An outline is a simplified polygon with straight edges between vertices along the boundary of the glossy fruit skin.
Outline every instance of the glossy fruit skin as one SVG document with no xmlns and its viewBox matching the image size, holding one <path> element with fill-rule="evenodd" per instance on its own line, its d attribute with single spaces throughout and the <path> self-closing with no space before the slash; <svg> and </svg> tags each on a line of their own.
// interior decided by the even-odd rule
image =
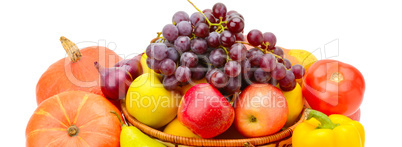
<svg viewBox="0 0 402 147">
<path fill-rule="evenodd" d="M 290 91 L 286 91 L 286 92 L 282 90 L 284 96 L 285 96 L 288 106 L 289 112 L 288 117 L 286 123 L 284 127 L 286 128 L 291 126 L 296 123 L 299 119 L 299 116 L 303 109 L 304 103 L 303 104 L 303 99 L 301 87 L 298 83 L 295 84 L 297 84 L 295 88 L 294 89 Z"/>
<path fill-rule="evenodd" d="M 346 117 L 350 117 L 349 118 L 356 121 L 360 121 L 361 112 L 360 107 L 356 112 Z"/>
<path fill-rule="evenodd" d="M 105 98 L 99 95 L 82 91 L 66 91 L 51 97 L 41 103 L 31 117 L 28 123 L 25 134 L 26 136 L 26 146 L 31 147 L 37 146 L 40 147 L 49 145 L 50 146 L 102 146 L 106 147 L 113 146 L 119 147 L 119 142 L 121 127 L 118 117 L 114 114 L 110 113 L 110 111 L 116 111 L 121 118 L 120 111 L 111 103 Z M 70 137 L 66 129 L 74 125 L 78 128 L 78 133 L 74 136 Z"/>
<path fill-rule="evenodd" d="M 140 131 L 139 129 L 133 126 L 129 126 L 123 125 L 122 128 L 120 140 L 120 147 L 166 147 L 166 146 Z"/>
<path fill-rule="evenodd" d="M 126 99 L 126 106 L 127 110 L 131 116 L 135 117 L 138 121 L 151 127 L 156 129 L 166 125 L 167 124 L 176 117 L 177 107 L 178 102 L 181 98 L 180 94 L 176 94 L 175 92 L 166 90 L 163 86 L 160 80 L 157 76 L 147 73 L 145 73 L 136 78 L 131 84 L 127 92 Z"/>
<path fill-rule="evenodd" d="M 177 136 L 189 137 L 196 138 L 202 138 L 196 135 L 192 132 L 187 127 L 180 123 L 178 119 L 176 118 L 168 124 L 165 128 L 163 132 L 169 134 L 171 134 Z"/>
<path fill-rule="evenodd" d="M 306 73 L 303 79 L 303 84 L 302 89 L 303 95 L 307 101 L 311 108 L 322 112 L 328 115 L 335 114 L 340 114 L 348 116 L 352 114 L 357 111 L 361 104 L 363 99 L 365 88 L 365 82 L 363 76 L 358 69 L 348 64 L 334 60 L 325 59 L 327 60 L 320 60 L 311 65 L 309 69 Z M 337 75 L 339 75 L 337 79 Z"/>
<path fill-rule="evenodd" d="M 257 137 L 266 136 L 274 133 L 280 130 L 285 124 L 287 120 L 288 116 L 288 106 L 285 98 L 281 91 L 277 88 L 269 84 L 251 84 L 243 90 L 239 97 L 234 105 L 235 109 L 235 124 L 237 129 L 243 136 L 248 137 Z M 255 117 L 256 121 L 252 122 L 251 116 Z"/>
<path fill-rule="evenodd" d="M 82 55 L 81 59 L 76 62 L 72 62 L 69 57 L 63 58 L 49 66 L 49 68 L 43 73 L 38 82 L 36 86 L 36 99 L 38 105 L 43 101 L 52 96 L 65 91 L 69 90 L 76 90 L 85 91 L 101 95 L 103 96 L 100 86 L 99 75 L 98 70 L 94 66 L 94 62 L 96 61 L 102 66 L 108 68 L 113 66 L 122 59 L 122 58 L 113 51 L 105 47 L 99 46 L 92 46 L 80 50 Z"/>
<path fill-rule="evenodd" d="M 285 124 L 288 117 L 288 106 L 285 98 L 281 91 L 277 88 L 269 84 L 252 84 L 243 90 L 239 97 L 234 105 L 236 114 L 235 123 L 237 130 L 245 137 L 257 137 L 266 136 L 274 133 L 280 130 Z M 256 122 L 251 122 L 249 118 L 253 115 L 256 119 Z"/>
<path fill-rule="evenodd" d="M 192 132 L 203 138 L 211 138 L 216 136 L 226 131 L 230 127 L 233 122 L 235 116 L 233 107 L 229 103 L 218 90 L 208 83 L 198 84 L 192 87 L 187 91 L 183 97 L 177 112 L 178 116 L 178 120 L 184 125 L 188 127 Z"/>
<path fill-rule="evenodd" d="M 141 54 L 131 59 L 128 59 L 122 60 L 115 64 L 114 67 L 119 67 L 124 69 L 128 72 L 129 72 L 133 79 L 134 79 L 143 73 L 140 61 L 142 54 Z"/>
</svg>

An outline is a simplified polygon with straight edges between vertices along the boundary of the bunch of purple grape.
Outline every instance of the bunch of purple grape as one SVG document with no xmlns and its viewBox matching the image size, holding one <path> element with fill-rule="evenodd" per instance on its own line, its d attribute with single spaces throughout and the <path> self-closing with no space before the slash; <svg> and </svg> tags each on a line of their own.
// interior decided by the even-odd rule
<svg viewBox="0 0 402 147">
<path fill-rule="evenodd" d="M 241 90 L 242 86 L 244 87 L 252 83 L 269 83 L 276 85 L 278 80 L 280 87 L 284 90 L 292 90 L 296 85 L 296 79 L 302 77 L 304 73 L 304 68 L 300 65 L 296 65 L 292 66 L 289 60 L 283 58 L 283 51 L 280 47 L 275 47 L 276 42 L 276 38 L 274 34 L 269 32 L 263 34 L 257 30 L 250 31 L 247 36 L 249 43 L 245 42 L 243 31 L 245 25 L 243 16 L 239 13 L 233 10 L 228 12 L 226 6 L 221 3 L 216 3 L 213 8 L 193 13 L 190 17 L 185 11 L 179 11 L 174 14 L 172 20 L 172 24 L 168 24 L 163 27 L 162 33 L 163 37 L 152 43 L 146 48 L 147 60 L 147 65 L 156 72 L 163 74 L 163 84 L 166 89 L 173 90 L 179 86 L 187 84 L 194 80 L 199 80 L 205 77 L 208 83 L 217 88 L 224 94 L 230 95 Z M 248 44 L 254 46 L 255 48 L 248 50 L 244 44 Z"/>
</svg>

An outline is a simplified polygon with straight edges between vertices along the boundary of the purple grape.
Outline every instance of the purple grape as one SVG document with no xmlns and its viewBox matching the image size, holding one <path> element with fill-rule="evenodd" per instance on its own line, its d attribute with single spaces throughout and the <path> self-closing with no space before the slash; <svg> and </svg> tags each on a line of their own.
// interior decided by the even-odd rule
<svg viewBox="0 0 402 147">
<path fill-rule="evenodd" d="M 199 63 L 196 67 L 192 68 L 191 69 L 191 78 L 195 80 L 199 80 L 203 78 L 204 78 L 204 77 L 206 73 L 207 68 L 204 67 L 200 64 Z"/>
<path fill-rule="evenodd" d="M 204 13 L 204 14 L 211 23 L 216 23 L 216 19 L 213 15 L 212 13 Z"/>
<path fill-rule="evenodd" d="M 226 16 L 227 10 L 226 6 L 222 3 L 218 3 L 214 4 L 214 5 L 212 9 L 212 12 L 215 17 L 219 19 L 220 17 L 225 18 Z"/>
<path fill-rule="evenodd" d="M 176 26 L 172 24 L 169 24 L 165 25 L 162 31 L 162 33 L 165 39 L 171 42 L 175 41 L 179 35 L 179 34 L 178 30 Z"/>
<path fill-rule="evenodd" d="M 260 67 L 261 59 L 262 61 L 263 54 L 256 54 L 250 57 L 250 62 L 253 67 Z"/>
<path fill-rule="evenodd" d="M 194 12 L 190 17 L 190 21 L 193 26 L 195 26 L 199 23 L 206 23 L 206 19 L 205 18 L 202 14 L 198 12 Z"/>
<path fill-rule="evenodd" d="M 284 65 L 280 63 L 277 63 L 276 67 L 271 73 L 272 78 L 277 79 L 275 80 L 280 80 L 286 76 L 286 71 L 288 70 L 286 70 Z"/>
<path fill-rule="evenodd" d="M 250 59 L 251 58 L 253 57 L 251 56 L 257 55 L 255 54 L 264 55 L 264 53 L 260 50 L 256 48 L 251 48 L 253 49 L 248 50 L 246 57 Z"/>
<path fill-rule="evenodd" d="M 212 74 L 210 80 L 210 84 L 216 88 L 222 88 L 226 86 L 228 81 L 228 78 L 222 71 L 218 70 Z"/>
<path fill-rule="evenodd" d="M 208 83 L 210 83 L 210 81 L 212 74 L 213 74 L 220 69 L 214 68 L 211 69 L 209 69 L 205 75 L 205 77 Z"/>
<path fill-rule="evenodd" d="M 180 66 L 176 69 L 175 76 L 175 78 L 180 82 L 187 82 L 189 81 L 191 77 L 191 73 L 190 69 L 186 66 L 182 66 L 184 65 Z"/>
<path fill-rule="evenodd" d="M 238 17 L 231 17 L 228 22 L 227 25 L 229 31 L 236 34 L 237 33 L 239 33 L 243 31 L 245 24 L 244 25 L 244 20 L 242 18 Z"/>
<path fill-rule="evenodd" d="M 288 59 L 284 59 L 283 58 L 286 69 L 291 69 L 292 65 L 291 63 Z"/>
<path fill-rule="evenodd" d="M 160 61 L 150 58 L 147 58 L 146 62 L 148 67 L 151 69 L 153 69 L 156 73 L 160 73 Z"/>
<path fill-rule="evenodd" d="M 274 55 L 270 54 L 265 54 L 262 57 L 261 61 L 260 59 L 260 67 L 261 67 L 263 71 L 268 72 L 270 72 L 275 69 L 276 65 L 276 59 Z"/>
<path fill-rule="evenodd" d="M 216 48 L 218 49 L 215 49 L 211 51 L 209 56 L 209 60 L 212 65 L 216 67 L 220 67 L 224 66 L 224 65 L 226 62 L 226 54 L 224 50 L 220 48 Z"/>
<path fill-rule="evenodd" d="M 160 64 L 160 69 L 161 73 L 168 76 L 173 75 L 176 69 L 176 64 L 173 60 L 169 59 L 165 59 L 161 61 Z"/>
<path fill-rule="evenodd" d="M 275 46 L 277 41 L 276 37 L 273 33 L 269 32 L 265 32 L 263 35 L 263 43 L 261 44 L 261 48 L 265 49 L 267 48 L 269 49 L 273 49 Z M 265 42 L 265 44 L 269 43 L 269 45 L 267 46 L 263 45 Z"/>
<path fill-rule="evenodd" d="M 239 18 L 243 19 L 244 22 L 244 17 L 239 13 L 231 13 L 233 14 L 228 15 L 230 14 L 227 14 L 227 20 L 228 20 L 234 17 L 241 17 Z"/>
<path fill-rule="evenodd" d="M 227 30 L 223 31 L 220 35 L 220 41 L 222 45 L 222 46 L 226 47 L 230 47 L 231 46 L 235 43 L 236 39 L 234 35 L 234 33 L 233 35 L 230 31 Z"/>
<path fill-rule="evenodd" d="M 235 35 L 236 41 L 245 41 L 245 39 L 243 33 L 236 33 Z"/>
<path fill-rule="evenodd" d="M 242 72 L 243 73 L 247 73 L 249 70 L 250 72 L 251 66 L 250 62 L 247 58 L 241 62 Z"/>
<path fill-rule="evenodd" d="M 146 54 L 148 58 L 153 58 L 153 49 L 152 45 L 153 47 L 152 43 L 148 45 L 146 49 Z"/>
<path fill-rule="evenodd" d="M 285 77 L 280 80 L 279 81 L 280 86 L 285 87 L 290 87 L 292 86 L 292 82 L 296 82 L 295 76 L 294 75 L 292 71 L 288 70 L 287 69 L 285 76 Z"/>
<path fill-rule="evenodd" d="M 210 28 L 210 32 L 215 32 L 218 28 L 218 26 L 211 26 Z"/>
<path fill-rule="evenodd" d="M 296 79 L 300 79 L 304 76 L 305 72 L 305 70 L 303 66 L 299 64 L 296 64 L 292 66 L 291 70 L 293 73 Z"/>
<path fill-rule="evenodd" d="M 189 21 L 189 16 L 186 12 L 182 11 L 179 11 L 175 13 L 172 18 L 172 23 L 175 25 L 181 22 L 182 21 Z"/>
<path fill-rule="evenodd" d="M 247 39 L 250 44 L 254 46 L 258 46 L 261 45 L 261 44 L 263 40 L 263 36 L 261 32 L 261 31 L 254 29 L 250 31 L 247 35 Z"/>
<path fill-rule="evenodd" d="M 219 46 L 220 44 L 220 37 L 219 33 L 215 32 L 211 32 L 207 38 L 206 38 L 208 46 L 214 48 Z"/>
<path fill-rule="evenodd" d="M 271 78 L 271 74 L 268 72 L 263 71 L 261 68 L 257 68 L 254 73 L 254 78 L 256 82 L 261 83 L 267 83 Z"/>
<path fill-rule="evenodd" d="M 196 37 L 203 38 L 207 37 L 209 34 L 209 26 L 207 24 L 203 23 L 199 23 L 195 26 L 194 31 L 194 33 Z"/>
<path fill-rule="evenodd" d="M 168 56 L 167 46 L 163 43 L 152 43 L 147 47 L 146 52 L 147 56 L 151 58 L 153 58 L 157 60 L 162 60 Z"/>
<path fill-rule="evenodd" d="M 182 53 L 187 51 L 190 50 L 190 45 L 191 47 L 190 42 L 191 41 L 190 38 L 187 36 L 180 36 L 175 40 L 174 45 L 175 48 L 178 52 Z"/>
<path fill-rule="evenodd" d="M 238 13 L 238 12 L 234 10 L 229 10 L 231 11 L 228 11 L 226 15 L 229 15 L 233 14 Z"/>
<path fill-rule="evenodd" d="M 212 10 L 210 9 L 205 9 L 202 11 L 205 15 L 205 13 L 211 13 L 212 15 Z"/>
<path fill-rule="evenodd" d="M 273 78 L 271 78 L 268 83 L 274 86 L 278 85 L 278 81 Z M 271 74 L 272 74 L 272 73 L 271 72 Z"/>
<path fill-rule="evenodd" d="M 250 70 L 252 69 L 248 70 L 247 72 L 243 73 L 241 73 L 242 80 L 245 85 L 248 85 L 253 83 L 252 80 L 254 76 L 254 70 Z"/>
<path fill-rule="evenodd" d="M 276 46 L 273 50 L 273 53 L 283 58 L 284 58 L 284 50 L 283 52 L 282 48 Z"/>
<path fill-rule="evenodd" d="M 179 54 L 176 50 L 175 48 L 171 47 L 170 47 L 167 49 L 168 53 L 167 58 L 168 58 L 174 61 L 175 62 L 177 62 L 179 59 Z"/>
<path fill-rule="evenodd" d="M 240 43 L 237 43 L 233 44 L 230 48 L 229 53 L 229 57 L 233 60 L 237 61 L 241 61 L 245 59 L 246 59 L 247 53 L 248 52 L 246 47 L 242 44 Z"/>
<path fill-rule="evenodd" d="M 234 77 L 229 79 L 226 86 L 223 88 L 224 92 L 228 94 L 232 94 L 239 91 L 241 87 L 241 79 L 239 77 L 238 75 L 238 77 Z"/>
<path fill-rule="evenodd" d="M 179 83 L 176 78 L 175 75 L 170 75 L 172 76 L 166 76 L 163 78 L 163 82 L 162 82 L 164 87 L 166 90 L 170 90 L 171 91 L 176 89 L 179 85 Z"/>
<path fill-rule="evenodd" d="M 187 21 L 183 21 L 179 23 L 176 26 L 178 30 L 179 34 L 179 36 L 191 36 L 191 35 L 193 31 L 193 29 L 191 23 Z"/>
<path fill-rule="evenodd" d="M 230 77 L 236 77 L 240 74 L 241 70 L 241 66 L 238 62 L 234 61 L 230 61 L 226 63 L 224 69 L 225 73 Z"/>
<path fill-rule="evenodd" d="M 182 54 L 180 60 L 180 62 L 182 66 L 191 67 L 195 67 L 198 63 L 198 59 L 197 55 L 192 52 L 186 52 Z"/>
<path fill-rule="evenodd" d="M 297 83 L 295 79 L 291 84 L 292 85 L 288 87 L 284 87 L 280 85 L 279 85 L 282 91 L 291 91 L 292 90 L 296 87 Z"/>
<path fill-rule="evenodd" d="M 202 54 L 206 53 L 208 48 L 207 41 L 204 39 L 200 38 L 196 38 L 192 40 L 191 43 L 191 50 L 196 54 Z"/>
</svg>

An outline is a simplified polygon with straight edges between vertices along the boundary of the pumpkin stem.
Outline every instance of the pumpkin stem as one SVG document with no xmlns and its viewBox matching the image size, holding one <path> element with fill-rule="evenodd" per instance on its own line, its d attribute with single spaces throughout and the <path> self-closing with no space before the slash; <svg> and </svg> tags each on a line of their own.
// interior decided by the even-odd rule
<svg viewBox="0 0 402 147">
<path fill-rule="evenodd" d="M 82 55 L 79 50 L 75 43 L 74 43 L 65 37 L 63 36 L 61 36 L 60 39 L 62 45 L 68 55 L 70 59 L 73 63 L 79 61 L 82 56 Z"/>
<path fill-rule="evenodd" d="M 72 137 L 78 135 L 79 129 L 77 126 L 73 125 L 71 125 L 67 130 L 69 136 Z"/>
<path fill-rule="evenodd" d="M 121 126 L 124 126 L 124 122 L 123 124 L 122 120 L 118 114 L 114 111 L 111 111 L 109 112 L 115 114 L 118 118 L 120 122 Z"/>
</svg>

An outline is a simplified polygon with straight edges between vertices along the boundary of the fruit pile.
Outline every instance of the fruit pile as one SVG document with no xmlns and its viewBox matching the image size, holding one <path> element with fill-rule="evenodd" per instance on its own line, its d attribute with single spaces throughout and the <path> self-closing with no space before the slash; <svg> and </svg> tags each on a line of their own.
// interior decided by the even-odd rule
<svg viewBox="0 0 402 147">
<path fill-rule="evenodd" d="M 177 11 L 172 18 L 172 23 L 166 24 L 163 28 L 145 49 L 144 53 L 130 59 L 123 59 L 110 49 L 99 46 L 88 47 L 80 50 L 74 43 L 62 36 L 60 40 L 68 56 L 52 64 L 39 79 L 36 89 L 37 108 L 28 123 L 26 130 L 27 146 L 165 146 L 142 132 L 144 128 L 126 125 L 124 119 L 137 121 L 151 129 L 162 131 L 167 134 L 189 138 L 238 139 L 262 137 L 276 134 L 281 130 L 291 128 L 293 132 L 292 142 L 295 147 L 311 146 L 364 146 L 364 128 L 358 121 L 360 117 L 360 109 L 365 89 L 365 83 L 362 75 L 354 66 L 334 60 L 318 60 L 309 52 L 302 50 L 290 50 L 276 46 L 277 38 L 273 33 L 253 29 L 244 35 L 245 19 L 239 12 L 233 10 L 229 11 L 223 3 L 217 3 L 210 9 L 201 10 L 189 1 L 197 11 L 190 16 L 185 11 Z M 308 119 L 300 124 L 296 123 L 303 112 L 303 107 L 307 107 L 306 114 Z M 240 142 L 241 145 L 257 142 Z M 170 143 L 177 144 L 178 137 Z M 260 146 L 270 142 L 258 142 Z M 331 133 L 343 137 L 334 137 Z M 124 111 L 125 117 L 120 113 Z"/>
<path fill-rule="evenodd" d="M 151 43 L 146 49 L 147 61 L 147 65 L 157 73 L 163 74 L 163 84 L 166 89 L 170 90 L 174 90 L 181 85 L 185 85 L 189 83 L 193 80 L 199 80 L 205 77 L 209 84 L 220 90 L 224 94 L 230 95 L 240 91 L 242 86 L 244 88 L 252 83 L 270 83 L 275 86 L 277 82 L 283 91 L 292 91 L 296 86 L 296 79 L 303 78 L 305 68 L 299 64 L 292 65 L 290 61 L 284 57 L 284 51 L 279 47 L 275 46 L 277 39 L 273 33 L 269 32 L 262 33 L 261 31 L 255 29 L 250 31 L 247 35 L 248 42 L 245 42 L 245 38 L 243 32 L 245 25 L 244 17 L 238 12 L 233 10 L 228 12 L 226 6 L 221 3 L 216 3 L 212 8 L 193 13 L 190 17 L 186 12 L 180 11 L 176 12 L 172 18 L 172 24 L 165 25 L 159 34 L 155 43 Z M 254 47 L 248 51 L 246 45 Z"/>
</svg>

